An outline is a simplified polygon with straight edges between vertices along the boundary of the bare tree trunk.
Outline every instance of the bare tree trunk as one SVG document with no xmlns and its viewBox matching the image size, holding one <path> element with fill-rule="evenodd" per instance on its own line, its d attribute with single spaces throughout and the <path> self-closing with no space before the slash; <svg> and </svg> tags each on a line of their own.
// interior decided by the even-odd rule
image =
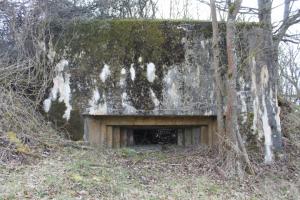
<svg viewBox="0 0 300 200">
<path fill-rule="evenodd" d="M 187 19 L 188 17 L 188 12 L 189 0 L 185 0 L 183 7 L 183 19 Z"/>
<path fill-rule="evenodd" d="M 210 0 L 211 13 L 212 19 L 213 40 L 213 56 L 214 54 L 213 63 L 214 68 L 215 84 L 215 89 L 217 104 L 217 115 L 218 133 L 220 134 L 224 134 L 225 132 L 224 120 L 223 99 L 223 92 L 222 87 L 223 89 L 223 84 L 221 75 L 220 71 L 221 71 L 219 56 L 220 57 L 219 36 L 219 31 L 217 19 L 216 15 L 216 11 L 215 0 Z"/>
<path fill-rule="evenodd" d="M 241 3 L 241 1 L 238 1 L 239 5 L 234 4 L 230 4 L 230 6 L 235 7 L 234 9 L 229 11 L 226 26 L 226 42 L 228 63 L 227 80 L 227 97 L 226 120 L 226 134 L 230 142 L 234 149 L 239 149 L 238 146 L 237 139 L 236 135 L 239 130 L 237 119 L 237 94 L 236 90 L 237 70 L 237 59 L 235 49 L 235 21 L 237 13 L 239 9 L 238 7 Z M 234 153 L 239 153 L 238 151 Z"/>
<path fill-rule="evenodd" d="M 278 58 L 276 58 L 277 51 L 274 51 L 273 36 L 272 31 L 271 16 L 272 0 L 258 0 L 259 12 L 259 19 L 263 27 L 263 29 L 259 39 L 262 51 L 256 54 L 256 58 L 253 58 L 252 85 L 252 91 L 254 98 L 254 119 L 253 123 L 254 131 L 257 132 L 260 139 L 264 139 L 265 153 L 265 162 L 270 164 L 273 160 L 273 149 L 280 149 L 282 145 L 281 132 L 281 128 L 279 116 L 280 110 L 277 99 L 277 85 L 278 73 L 277 66 Z"/>
<path fill-rule="evenodd" d="M 170 0 L 169 14 L 169 19 L 172 19 L 173 5 L 173 0 Z"/>
<path fill-rule="evenodd" d="M 245 147 L 240 134 L 239 129 L 238 123 L 237 95 L 236 87 L 237 77 L 237 60 L 235 40 L 236 27 L 235 23 L 236 17 L 241 5 L 241 0 L 235 0 L 233 4 L 228 1 L 228 5 L 229 9 L 227 21 L 226 26 L 226 37 L 227 51 L 228 65 L 227 80 L 228 78 L 227 87 L 227 99 L 226 122 L 226 134 L 229 138 L 230 142 L 234 149 L 238 149 L 238 152 L 235 152 L 237 159 L 241 156 L 244 160 L 248 169 L 251 174 L 255 174 L 251 164 Z M 236 162 L 237 166 L 240 164 L 239 159 Z"/>
</svg>

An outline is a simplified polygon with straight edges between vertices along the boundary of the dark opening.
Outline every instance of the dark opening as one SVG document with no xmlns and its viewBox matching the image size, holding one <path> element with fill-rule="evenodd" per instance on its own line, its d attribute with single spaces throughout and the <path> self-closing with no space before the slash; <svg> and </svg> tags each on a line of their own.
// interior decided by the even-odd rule
<svg viewBox="0 0 300 200">
<path fill-rule="evenodd" d="M 133 129 L 133 133 L 135 145 L 139 145 L 158 144 L 176 144 L 177 142 L 177 135 L 178 129 L 172 128 L 135 128 L 137 129 Z"/>
</svg>

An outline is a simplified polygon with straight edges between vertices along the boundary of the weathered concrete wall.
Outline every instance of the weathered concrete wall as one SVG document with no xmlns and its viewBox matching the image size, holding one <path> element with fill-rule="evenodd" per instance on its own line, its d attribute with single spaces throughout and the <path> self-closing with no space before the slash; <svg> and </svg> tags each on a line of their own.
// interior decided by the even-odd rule
<svg viewBox="0 0 300 200">
<path fill-rule="evenodd" d="M 212 116 L 216 114 L 212 61 L 211 22 L 158 21 L 136 20 L 114 20 L 112 21 L 101 21 L 79 22 L 71 25 L 55 37 L 49 46 L 49 59 L 56 68 L 56 73 L 51 87 L 44 103 L 44 110 L 50 114 L 59 124 L 63 124 L 74 134 L 83 132 L 83 121 L 80 115 L 82 113 L 93 115 L 189 115 Z M 239 98 L 242 112 L 247 113 L 251 109 L 246 102 L 251 101 L 250 90 L 250 81 L 248 56 L 251 51 L 251 40 L 256 40 L 252 30 L 241 26 L 240 43 L 238 54 L 240 59 Z M 222 55 L 223 64 L 226 65 L 226 55 Z M 226 45 L 223 37 L 221 45 Z M 54 43 L 58 44 L 54 47 L 50 46 Z"/>
</svg>

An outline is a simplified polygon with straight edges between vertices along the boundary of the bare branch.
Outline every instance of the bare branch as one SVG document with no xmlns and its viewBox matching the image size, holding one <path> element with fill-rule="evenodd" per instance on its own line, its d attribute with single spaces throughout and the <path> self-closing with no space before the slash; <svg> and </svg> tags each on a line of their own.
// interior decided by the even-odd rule
<svg viewBox="0 0 300 200">
<path fill-rule="evenodd" d="M 275 44 L 278 48 L 279 43 L 285 36 L 287 31 L 291 26 L 300 22 L 300 9 L 298 9 L 295 13 L 291 15 L 291 0 L 285 0 L 284 15 L 283 20 L 280 27 L 275 31 L 274 40 L 275 40 Z"/>
</svg>

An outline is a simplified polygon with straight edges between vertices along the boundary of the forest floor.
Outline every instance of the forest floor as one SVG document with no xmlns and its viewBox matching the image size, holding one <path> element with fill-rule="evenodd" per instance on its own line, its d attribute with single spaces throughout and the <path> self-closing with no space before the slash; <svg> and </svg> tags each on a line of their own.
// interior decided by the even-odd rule
<svg viewBox="0 0 300 200">
<path fill-rule="evenodd" d="M 0 199 L 116 199 L 240 199 L 299 199 L 300 193 L 300 161 L 298 152 L 287 162 L 270 167 L 262 164 L 255 166 L 257 174 L 253 176 L 245 176 L 243 180 L 233 179 L 228 180 L 218 169 L 218 159 L 211 150 L 200 148 L 187 148 L 169 147 L 164 151 L 148 150 L 144 151 L 126 148 L 117 150 L 109 150 L 73 147 L 67 146 L 54 150 L 41 159 L 36 159 L 28 164 L 18 164 L 0 165 Z"/>
</svg>

